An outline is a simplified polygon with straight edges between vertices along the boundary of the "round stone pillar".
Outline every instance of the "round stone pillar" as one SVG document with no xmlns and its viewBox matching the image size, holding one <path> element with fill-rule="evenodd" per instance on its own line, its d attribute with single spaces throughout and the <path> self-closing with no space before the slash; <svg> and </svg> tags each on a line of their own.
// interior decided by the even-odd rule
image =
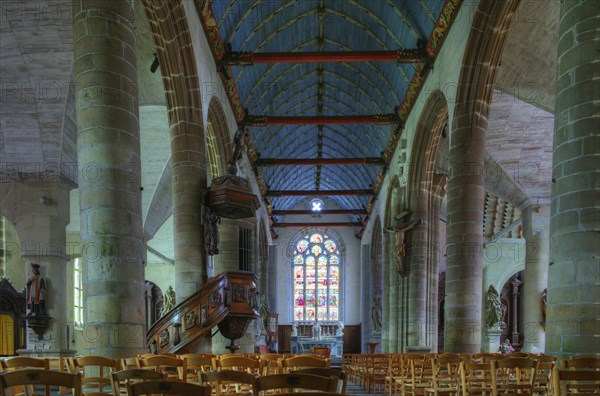
<svg viewBox="0 0 600 396">
<path fill-rule="evenodd" d="M 481 118 L 469 113 L 471 107 L 464 104 L 457 104 L 453 129 L 451 133 L 449 155 L 449 177 L 447 197 L 446 293 L 445 308 L 444 351 L 451 353 L 479 353 L 481 348 L 481 331 L 480 327 L 482 295 L 483 257 L 482 250 L 483 240 L 484 173 L 485 131 L 477 122 L 486 123 Z"/>
<path fill-rule="evenodd" d="M 56 181 L 48 182 L 48 176 L 41 174 L 31 179 L 14 186 L 14 193 L 18 198 L 18 204 L 12 207 L 16 210 L 12 214 L 21 245 L 20 252 L 24 265 L 25 283 L 32 274 L 31 263 L 40 264 L 40 274 L 44 280 L 45 286 L 45 313 L 52 319 L 41 340 L 31 329 L 27 328 L 27 349 L 48 349 L 59 356 L 69 348 L 69 341 L 66 334 L 66 325 L 71 305 L 67 304 L 67 290 L 66 265 L 68 258 L 66 248 L 66 227 L 69 222 L 69 188 Z M 14 284 L 15 288 L 26 287 L 26 284 Z"/>
<path fill-rule="evenodd" d="M 522 213 L 524 236 L 526 240 L 526 250 L 523 289 L 523 318 L 524 342 L 522 350 L 526 352 L 544 352 L 545 344 L 545 320 L 542 307 L 544 291 L 547 287 L 548 273 L 550 205 L 535 205 L 524 209 Z"/>
<path fill-rule="evenodd" d="M 600 39 L 600 1 L 563 0 L 561 4 L 558 51 L 558 76 L 556 93 L 553 163 L 553 183 L 551 209 L 550 244 L 550 262 L 548 278 L 548 300 L 546 326 L 546 352 L 560 357 L 600 352 L 600 304 L 600 248 L 599 242 L 600 220 L 598 215 L 600 204 L 599 164 L 600 140 L 600 103 L 598 99 L 600 84 L 598 77 L 598 43 Z"/>
<path fill-rule="evenodd" d="M 136 50 L 133 1 L 115 0 L 97 1 L 73 1 L 74 35 L 74 70 L 76 105 L 79 178 L 81 250 L 83 277 L 85 327 L 83 333 L 85 353 L 114 357 L 132 356 L 145 350 L 144 274 L 141 206 L 140 143 L 139 134 Z"/>
</svg>

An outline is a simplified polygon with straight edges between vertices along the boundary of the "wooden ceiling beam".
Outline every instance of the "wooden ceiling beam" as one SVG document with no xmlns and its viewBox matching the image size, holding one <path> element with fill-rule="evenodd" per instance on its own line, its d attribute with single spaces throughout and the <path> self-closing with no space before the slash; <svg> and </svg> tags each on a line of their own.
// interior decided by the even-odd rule
<svg viewBox="0 0 600 396">
<path fill-rule="evenodd" d="M 266 52 L 262 53 L 248 52 L 227 51 L 221 61 L 221 65 L 236 66 L 250 66 L 261 63 L 309 63 L 332 62 L 366 62 L 377 61 L 381 62 L 412 63 L 431 62 L 432 55 L 424 47 L 419 49 L 378 51 L 333 51 L 311 52 Z"/>
<path fill-rule="evenodd" d="M 346 196 L 369 195 L 373 195 L 374 193 L 373 189 L 356 189 L 354 190 L 267 190 L 266 193 L 267 196 L 281 197 L 288 196 Z"/>
<path fill-rule="evenodd" d="M 284 158 L 280 159 L 274 158 L 259 158 L 253 165 L 262 167 L 275 166 L 303 166 L 326 165 L 370 165 L 381 166 L 385 165 L 384 159 L 380 157 L 367 157 L 363 158 L 312 158 L 298 159 Z"/>
<path fill-rule="evenodd" d="M 364 115 L 340 116 L 261 116 L 247 115 L 242 122 L 242 126 L 253 126 L 258 127 L 270 125 L 330 125 L 335 124 L 339 125 L 346 124 L 367 124 L 386 125 L 400 123 L 400 119 L 396 113 L 388 114 Z"/>
<path fill-rule="evenodd" d="M 304 223 L 278 223 L 276 222 L 272 224 L 272 227 L 281 228 L 300 228 L 323 227 L 361 227 L 365 225 L 361 222 L 333 222 L 311 223 L 310 222 Z"/>
<path fill-rule="evenodd" d="M 271 214 L 274 216 L 297 215 L 360 215 L 364 215 L 368 214 L 366 209 L 331 209 L 329 210 L 314 211 L 310 210 L 273 210 Z"/>
</svg>

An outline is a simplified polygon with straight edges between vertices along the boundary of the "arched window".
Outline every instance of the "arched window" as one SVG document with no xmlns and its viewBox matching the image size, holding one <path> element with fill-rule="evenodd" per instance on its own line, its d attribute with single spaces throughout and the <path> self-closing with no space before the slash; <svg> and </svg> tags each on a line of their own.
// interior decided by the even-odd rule
<svg viewBox="0 0 600 396">
<path fill-rule="evenodd" d="M 293 248 L 294 306 L 294 320 L 340 320 L 339 314 L 340 306 L 340 269 L 341 261 L 338 243 L 329 236 L 321 233 L 313 233 L 298 240 Z"/>
</svg>

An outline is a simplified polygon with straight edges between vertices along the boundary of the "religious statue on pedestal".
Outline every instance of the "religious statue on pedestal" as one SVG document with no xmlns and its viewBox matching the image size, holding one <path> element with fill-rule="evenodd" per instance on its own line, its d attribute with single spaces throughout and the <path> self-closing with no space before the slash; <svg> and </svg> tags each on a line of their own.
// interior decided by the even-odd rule
<svg viewBox="0 0 600 396">
<path fill-rule="evenodd" d="M 46 314 L 45 300 L 46 286 L 44 278 L 40 275 L 40 264 L 33 263 L 31 264 L 32 270 L 32 274 L 27 281 L 27 303 L 28 311 L 27 315 L 38 315 L 45 316 Z"/>
</svg>

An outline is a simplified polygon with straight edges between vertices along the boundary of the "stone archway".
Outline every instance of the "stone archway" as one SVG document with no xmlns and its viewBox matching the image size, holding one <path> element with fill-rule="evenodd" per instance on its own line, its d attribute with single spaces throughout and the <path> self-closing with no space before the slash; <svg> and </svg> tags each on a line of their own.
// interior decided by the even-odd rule
<svg viewBox="0 0 600 396">
<path fill-rule="evenodd" d="M 458 86 L 448 159 L 449 163 L 447 237 L 446 253 L 447 257 L 445 314 L 445 352 L 478 353 L 481 349 L 481 315 L 483 260 L 482 245 L 483 209 L 485 189 L 485 148 L 487 120 L 496 73 L 508 29 L 519 0 L 508 0 L 500 2 L 492 0 L 482 0 L 479 4 L 468 39 Z"/>
</svg>

